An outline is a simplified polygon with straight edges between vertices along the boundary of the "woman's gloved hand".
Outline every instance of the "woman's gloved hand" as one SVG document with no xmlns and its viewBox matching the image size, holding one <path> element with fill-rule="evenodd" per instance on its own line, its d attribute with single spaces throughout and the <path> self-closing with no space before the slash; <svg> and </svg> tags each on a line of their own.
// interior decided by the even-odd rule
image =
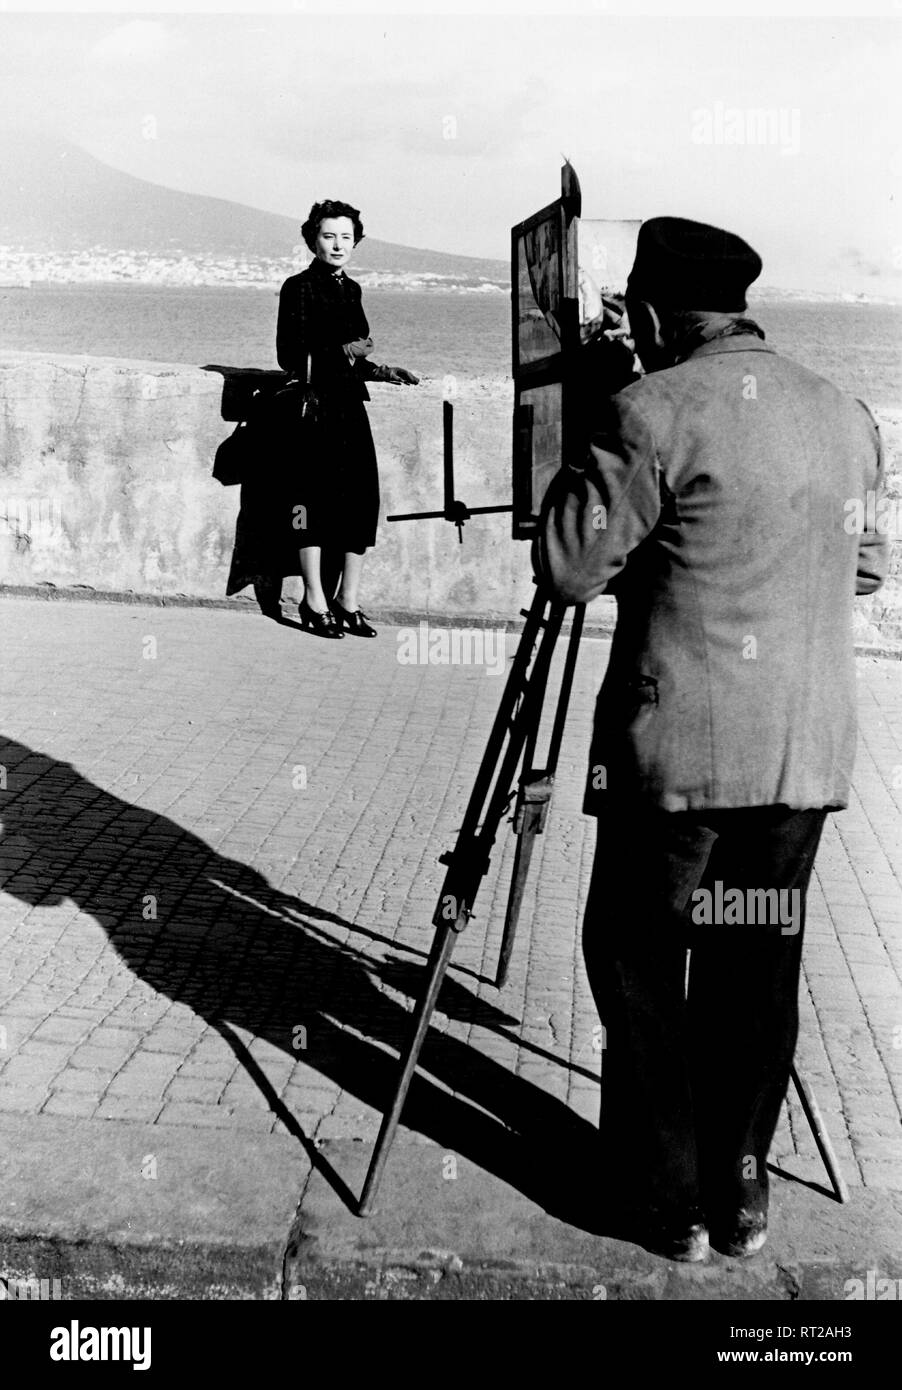
<svg viewBox="0 0 902 1390">
<path fill-rule="evenodd" d="M 373 368 L 372 379 L 393 384 L 400 384 L 415 385 L 419 384 L 420 378 L 412 372 L 402 367 L 392 367 L 388 365 L 378 365 Z"/>
</svg>

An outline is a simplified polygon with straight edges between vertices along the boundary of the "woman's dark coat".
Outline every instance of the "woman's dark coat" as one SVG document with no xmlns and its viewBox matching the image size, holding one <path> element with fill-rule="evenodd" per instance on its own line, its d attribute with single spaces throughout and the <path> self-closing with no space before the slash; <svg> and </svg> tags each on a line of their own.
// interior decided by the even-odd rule
<svg viewBox="0 0 902 1390">
<path fill-rule="evenodd" d="M 300 420 L 300 391 L 284 393 L 271 408 L 266 433 L 266 459 L 262 459 L 258 477 L 242 486 L 235 547 L 227 589 L 231 595 L 253 581 L 278 579 L 300 573 L 300 548 L 315 544 L 333 553 L 362 552 L 375 543 L 380 502 L 377 463 L 364 402 L 370 398 L 365 383 L 377 369 L 363 356 L 352 363 L 342 345 L 370 335 L 359 284 L 315 258 L 304 271 L 287 279 L 281 288 L 277 328 L 277 358 L 281 368 L 306 384 L 309 353 L 312 384 L 319 402 L 315 424 Z"/>
</svg>

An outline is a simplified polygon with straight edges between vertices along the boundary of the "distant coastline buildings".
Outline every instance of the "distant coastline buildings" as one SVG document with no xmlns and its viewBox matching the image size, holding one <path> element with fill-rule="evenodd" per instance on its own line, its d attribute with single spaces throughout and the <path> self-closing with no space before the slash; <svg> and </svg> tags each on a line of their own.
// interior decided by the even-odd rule
<svg viewBox="0 0 902 1390">
<path fill-rule="evenodd" d="M 97 246 L 76 251 L 35 251 L 0 243 L 0 289 L 29 288 L 39 285 L 89 284 L 93 283 L 171 287 L 244 287 L 277 291 L 285 279 L 307 264 L 308 257 L 298 249 L 293 257 L 145 252 Z M 441 291 L 460 294 L 509 295 L 511 283 L 506 278 L 472 274 L 367 269 L 364 263 L 353 268 L 353 275 L 366 290 Z M 762 285 L 754 287 L 753 300 L 788 300 L 858 304 L 897 304 L 899 300 L 846 291 L 839 287 L 812 292 Z"/>
<path fill-rule="evenodd" d="M 165 254 L 96 247 L 75 252 L 29 251 L 19 247 L 0 245 L 0 287 L 28 287 L 38 284 L 112 283 L 167 286 L 198 286 L 278 288 L 286 277 L 303 267 L 307 258 L 274 258 L 246 256 Z M 420 291 L 436 289 L 461 293 L 509 294 L 509 282 L 491 277 L 404 271 L 368 270 L 364 267 L 354 270 L 354 276 L 366 289 L 383 288 Z"/>
</svg>

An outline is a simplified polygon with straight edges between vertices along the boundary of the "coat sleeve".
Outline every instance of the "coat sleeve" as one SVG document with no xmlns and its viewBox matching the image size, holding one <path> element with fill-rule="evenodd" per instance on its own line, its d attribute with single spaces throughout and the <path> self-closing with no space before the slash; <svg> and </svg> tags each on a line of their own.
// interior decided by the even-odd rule
<svg viewBox="0 0 902 1390">
<path fill-rule="evenodd" d="M 284 282 L 280 292 L 276 338 L 276 354 L 279 365 L 283 370 L 300 374 L 307 352 L 303 295 L 297 278 L 293 277 Z"/>
<path fill-rule="evenodd" d="M 368 357 L 356 358 L 353 367 L 355 374 L 365 380 L 379 380 L 380 367 Z M 356 336 L 360 338 L 368 338 L 370 334 L 369 325 L 362 304 L 362 295 L 357 306 Z"/>
<path fill-rule="evenodd" d="M 554 478 L 546 494 L 533 551 L 533 563 L 539 581 L 566 603 L 586 603 L 603 593 L 625 565 L 629 554 L 651 533 L 661 514 L 660 471 L 652 438 L 637 413 L 620 406 L 590 442 L 585 471 L 565 468 Z"/>
<path fill-rule="evenodd" d="M 856 595 L 867 595 L 879 589 L 886 579 L 889 559 L 889 544 L 885 526 L 882 531 L 878 529 L 882 520 L 882 505 L 885 488 L 885 457 L 883 443 L 878 423 L 864 402 L 859 402 L 865 409 L 873 431 L 875 448 L 875 468 L 869 488 L 874 497 L 874 508 L 865 505 L 865 520 L 859 543 L 856 583 Z"/>
</svg>

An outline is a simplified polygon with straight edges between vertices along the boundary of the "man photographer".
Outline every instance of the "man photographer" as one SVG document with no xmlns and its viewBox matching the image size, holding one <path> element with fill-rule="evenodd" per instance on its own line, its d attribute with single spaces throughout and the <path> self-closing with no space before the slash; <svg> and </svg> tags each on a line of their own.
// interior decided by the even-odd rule
<svg viewBox="0 0 902 1390">
<path fill-rule="evenodd" d="M 606 1196 L 633 1211 L 638 1238 L 676 1259 L 702 1260 L 711 1244 L 731 1255 L 752 1255 L 766 1240 L 768 1195 L 766 1163 L 795 1051 L 805 895 L 826 813 L 847 806 L 856 735 L 852 600 L 879 587 L 886 572 L 885 537 L 849 526 L 850 503 L 882 487 L 883 464 L 877 427 L 866 407 L 769 347 L 757 325 L 745 316 L 745 291 L 761 272 L 760 257 L 731 233 L 682 219 L 657 218 L 642 224 L 627 289 L 627 313 L 646 375 L 613 396 L 583 394 L 584 450 L 555 479 L 546 497 L 534 558 L 539 580 L 566 603 L 585 603 L 605 592 L 617 595 L 618 617 L 608 668 L 597 703 L 586 807 L 598 816 L 598 844 L 584 931 L 586 969 L 605 1031 L 601 1115 Z M 769 910 L 778 902 L 794 904 L 792 914 Z"/>
</svg>

